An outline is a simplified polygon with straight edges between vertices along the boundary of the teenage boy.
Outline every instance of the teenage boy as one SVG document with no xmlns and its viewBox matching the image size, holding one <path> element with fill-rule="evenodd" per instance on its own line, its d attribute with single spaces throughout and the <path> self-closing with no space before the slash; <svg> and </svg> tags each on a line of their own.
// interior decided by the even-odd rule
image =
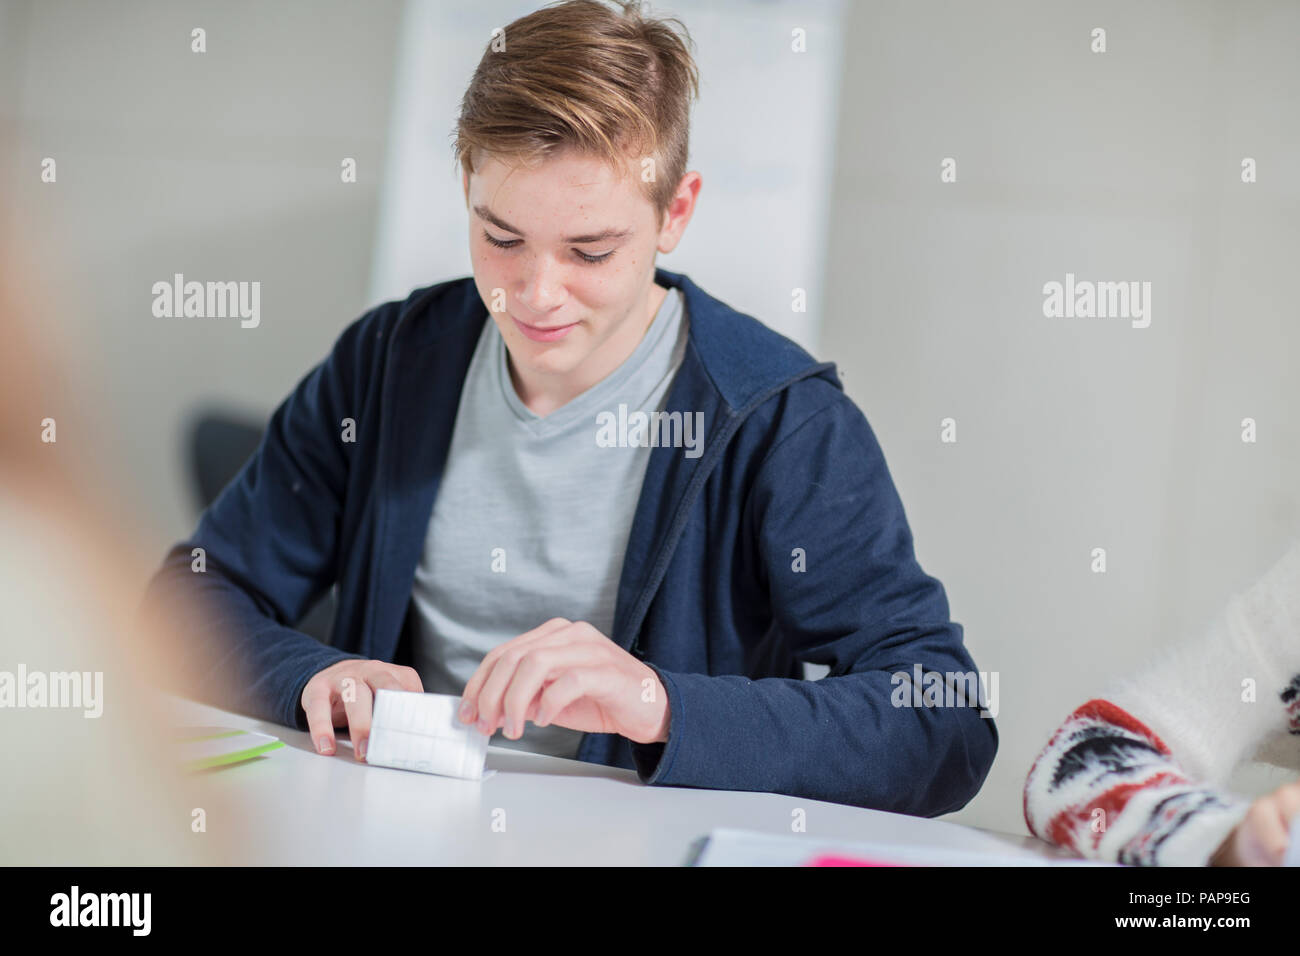
<svg viewBox="0 0 1300 956">
<path fill-rule="evenodd" d="M 635 769 L 647 784 L 771 791 L 928 816 L 960 809 L 977 792 L 996 754 L 997 732 L 977 701 L 928 694 L 918 708 L 897 674 L 953 682 L 976 672 L 940 583 L 919 567 L 904 510 L 871 427 L 842 389 L 834 367 L 654 263 L 679 244 L 703 182 L 686 169 L 690 102 L 699 80 L 688 46 L 666 22 L 642 18 L 635 5 L 576 0 L 539 10 L 507 26 L 504 45 L 486 50 L 463 99 L 456 140 L 468 216 L 473 277 L 435 284 L 363 315 L 275 411 L 259 449 L 155 577 L 153 595 L 195 591 L 211 600 L 211 615 L 194 623 L 197 684 L 222 683 L 222 703 L 310 731 L 322 755 L 335 753 L 335 728 L 348 727 L 357 759 L 364 759 L 374 690 L 385 688 L 461 694 L 464 719 L 509 746 Z M 331 585 L 339 599 L 330 647 L 292 627 Z M 804 661 L 829 666 L 825 679 L 801 680 Z"/>
</svg>

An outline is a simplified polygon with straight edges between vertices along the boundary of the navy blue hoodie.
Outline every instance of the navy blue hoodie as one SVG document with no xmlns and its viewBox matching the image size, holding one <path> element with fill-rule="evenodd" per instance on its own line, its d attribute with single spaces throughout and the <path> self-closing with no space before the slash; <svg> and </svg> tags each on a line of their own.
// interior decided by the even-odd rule
<svg viewBox="0 0 1300 956">
<path fill-rule="evenodd" d="M 959 809 L 977 793 L 997 753 L 997 730 L 976 706 L 897 706 L 916 700 L 894 674 L 975 672 L 941 584 L 918 566 L 907 520 L 878 442 L 864 415 L 844 393 L 832 363 L 818 363 L 796 344 L 705 293 L 686 276 L 656 268 L 656 281 L 684 292 L 690 340 L 665 410 L 703 413 L 707 439 L 699 458 L 672 447 L 652 448 L 618 587 L 612 639 L 657 671 L 669 698 L 670 724 L 667 743 L 635 744 L 616 734 L 585 734 L 577 759 L 635 769 L 648 784 L 775 792 L 931 817 Z M 180 596 L 205 608 L 187 621 L 193 696 L 305 731 L 300 695 L 310 676 L 345 657 L 410 663 L 411 592 L 470 359 L 488 314 L 471 277 L 417 289 L 407 300 L 379 305 L 346 328 L 331 351 L 274 411 L 258 450 L 202 516 L 193 537 L 173 547 L 150 585 L 145 606 Z M 329 647 L 293 627 L 332 585 L 339 600 Z M 821 681 L 801 680 L 801 661 L 830 667 Z M 205 573 L 192 570 L 194 548 L 204 549 Z M 345 418 L 355 422 L 353 441 L 343 441 Z"/>
</svg>

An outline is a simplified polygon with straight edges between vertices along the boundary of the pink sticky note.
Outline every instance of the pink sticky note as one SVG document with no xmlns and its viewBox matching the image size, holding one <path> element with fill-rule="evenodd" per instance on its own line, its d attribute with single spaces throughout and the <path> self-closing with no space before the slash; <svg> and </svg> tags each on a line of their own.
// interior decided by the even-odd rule
<svg viewBox="0 0 1300 956">
<path fill-rule="evenodd" d="M 824 854 L 813 858 L 803 865 L 810 866 L 890 867 L 899 866 L 907 866 L 907 864 L 900 864 L 892 862 L 850 857 L 828 854 Z"/>
</svg>

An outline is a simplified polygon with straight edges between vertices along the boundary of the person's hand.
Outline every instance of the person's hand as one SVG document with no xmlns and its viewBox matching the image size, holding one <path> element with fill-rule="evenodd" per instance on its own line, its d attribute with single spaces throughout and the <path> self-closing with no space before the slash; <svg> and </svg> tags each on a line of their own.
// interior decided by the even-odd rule
<svg viewBox="0 0 1300 956">
<path fill-rule="evenodd" d="M 333 755 L 336 750 L 334 728 L 348 727 L 356 759 L 363 763 L 370 733 L 374 691 L 380 689 L 423 692 L 422 680 L 413 668 L 376 660 L 347 659 L 325 668 L 314 675 L 304 687 L 300 701 L 308 722 L 309 732 L 318 752 L 323 755 Z"/>
<path fill-rule="evenodd" d="M 655 671 L 613 642 L 591 624 L 556 618 L 493 649 L 487 654 L 463 691 L 459 719 L 488 735 L 503 726 L 506 738 L 519 739 L 527 719 L 539 726 L 553 724 L 584 732 L 619 734 L 637 743 L 666 742 L 669 717 L 667 694 Z"/>
<path fill-rule="evenodd" d="M 1246 814 L 1209 861 L 1211 866 L 1281 866 L 1288 848 L 1291 823 L 1300 812 L 1300 780 L 1283 786 L 1253 803 Z"/>
</svg>

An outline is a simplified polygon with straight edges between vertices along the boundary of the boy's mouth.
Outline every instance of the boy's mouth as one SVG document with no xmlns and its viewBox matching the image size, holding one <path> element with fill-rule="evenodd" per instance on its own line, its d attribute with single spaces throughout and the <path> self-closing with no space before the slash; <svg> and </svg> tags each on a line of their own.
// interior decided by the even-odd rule
<svg viewBox="0 0 1300 956">
<path fill-rule="evenodd" d="M 547 327 L 536 326 L 525 323 L 510 315 L 510 317 L 522 334 L 533 341 L 544 342 L 552 342 L 561 339 L 580 323 L 576 322 L 564 325 Z"/>
</svg>

